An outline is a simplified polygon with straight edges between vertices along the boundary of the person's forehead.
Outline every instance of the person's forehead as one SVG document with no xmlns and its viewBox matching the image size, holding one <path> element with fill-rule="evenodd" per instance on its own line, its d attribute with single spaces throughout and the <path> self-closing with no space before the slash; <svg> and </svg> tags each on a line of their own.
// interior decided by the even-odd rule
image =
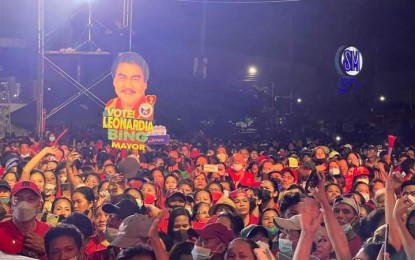
<svg viewBox="0 0 415 260">
<path fill-rule="evenodd" d="M 63 248 L 69 246 L 76 246 L 75 239 L 72 237 L 64 235 L 61 236 L 57 237 L 56 237 L 50 241 L 50 247 L 53 248 Z"/>
<path fill-rule="evenodd" d="M 69 206 L 71 205 L 70 202 L 65 199 L 61 199 L 56 202 L 56 206 Z"/>
<path fill-rule="evenodd" d="M 142 68 L 138 64 L 130 63 L 120 62 L 122 63 L 119 63 L 116 70 L 116 74 L 129 72 L 130 73 L 139 74 L 143 74 L 143 72 Z"/>
</svg>

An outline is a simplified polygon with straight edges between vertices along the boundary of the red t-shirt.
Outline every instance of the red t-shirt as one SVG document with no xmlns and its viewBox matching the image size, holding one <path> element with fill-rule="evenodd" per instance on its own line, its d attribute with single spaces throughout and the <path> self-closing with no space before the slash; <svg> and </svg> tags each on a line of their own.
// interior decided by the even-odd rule
<svg viewBox="0 0 415 260">
<path fill-rule="evenodd" d="M 90 240 L 85 249 L 85 253 L 88 255 L 98 250 L 104 249 L 108 247 L 103 245 L 98 241 L 98 235 L 96 234 L 92 236 L 91 236 Z"/>
<path fill-rule="evenodd" d="M 35 253 L 29 251 L 23 246 L 24 242 L 24 237 L 13 222 L 13 219 L 11 219 L 0 223 L 0 236 L 1 240 L 0 245 L 0 251 L 10 254 L 16 254 L 29 255 L 26 253 Z M 50 226 L 45 223 L 36 220 L 36 226 L 34 232 L 42 237 L 44 237 L 47 231 L 49 230 Z"/>
<path fill-rule="evenodd" d="M 242 173 L 244 174 L 238 175 L 237 176 L 236 171 L 231 168 L 227 170 L 227 172 L 232 179 L 235 184 L 240 184 L 243 186 L 252 186 L 255 182 L 255 176 L 253 173 L 247 172 Z"/>
<path fill-rule="evenodd" d="M 356 256 L 363 244 L 362 239 L 361 240 L 360 236 L 356 235 L 350 240 L 348 240 L 348 243 L 349 247 L 352 257 Z"/>
<path fill-rule="evenodd" d="M 247 226 L 252 225 L 250 224 L 258 225 L 259 219 L 260 218 L 252 215 L 249 215 L 249 221 Z"/>
</svg>

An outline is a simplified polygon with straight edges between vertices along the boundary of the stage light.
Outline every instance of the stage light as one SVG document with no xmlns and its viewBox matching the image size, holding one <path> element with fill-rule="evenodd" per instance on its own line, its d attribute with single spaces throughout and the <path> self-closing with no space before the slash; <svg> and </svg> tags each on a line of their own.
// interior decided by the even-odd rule
<svg viewBox="0 0 415 260">
<path fill-rule="evenodd" d="M 379 99 L 382 103 L 383 102 L 386 100 L 386 97 L 384 96 L 380 96 Z"/>
<path fill-rule="evenodd" d="M 298 98 L 297 101 L 297 103 L 302 103 L 302 99 L 300 98 Z"/>
<path fill-rule="evenodd" d="M 251 76 L 255 76 L 257 73 L 257 68 L 254 66 L 250 66 L 248 69 L 248 74 Z"/>
<path fill-rule="evenodd" d="M 341 137 L 340 136 L 336 136 L 335 140 L 339 142 L 340 140 L 341 142 Z"/>
</svg>

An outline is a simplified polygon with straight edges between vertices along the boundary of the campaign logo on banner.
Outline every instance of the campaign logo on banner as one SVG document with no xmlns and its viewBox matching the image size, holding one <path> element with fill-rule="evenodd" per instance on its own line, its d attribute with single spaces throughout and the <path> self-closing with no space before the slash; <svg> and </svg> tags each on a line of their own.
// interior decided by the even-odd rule
<svg viewBox="0 0 415 260">
<path fill-rule="evenodd" d="M 360 50 L 353 46 L 341 46 L 336 53 L 335 60 L 335 64 L 337 71 L 340 76 L 338 91 L 343 94 L 350 92 L 356 94 L 360 93 L 360 84 L 356 77 L 362 70 L 363 66 L 363 56 Z"/>
<path fill-rule="evenodd" d="M 149 136 L 147 143 L 149 145 L 168 145 L 170 142 L 170 136 L 168 135 L 164 135 L 160 136 Z"/>
</svg>

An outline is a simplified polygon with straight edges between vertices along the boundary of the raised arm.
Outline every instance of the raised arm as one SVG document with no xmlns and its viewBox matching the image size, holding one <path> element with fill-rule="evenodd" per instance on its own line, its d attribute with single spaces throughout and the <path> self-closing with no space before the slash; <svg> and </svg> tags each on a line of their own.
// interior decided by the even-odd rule
<svg viewBox="0 0 415 260">
<path fill-rule="evenodd" d="M 414 205 L 408 197 L 407 195 L 397 200 L 394 209 L 393 213 L 394 225 L 396 225 L 396 228 L 406 254 L 407 259 L 415 260 L 415 241 L 409 232 L 409 231 L 405 225 L 405 216 L 407 213 L 409 208 L 413 207 Z"/>
<path fill-rule="evenodd" d="M 80 154 L 74 151 L 69 154 L 67 159 L 66 162 L 66 166 L 67 178 L 71 188 L 71 193 L 76 188 L 76 184 L 75 179 L 73 173 L 73 166 L 75 161 L 81 158 Z"/>
<path fill-rule="evenodd" d="M 313 239 L 315 234 L 319 228 L 321 223 L 322 218 L 322 214 L 319 209 L 317 201 L 311 198 L 305 198 L 300 202 L 301 212 L 301 218 L 302 230 L 298 244 L 293 257 L 293 260 L 298 260 L 309 259 L 310 254 L 312 249 Z"/>
<path fill-rule="evenodd" d="M 401 187 L 402 181 L 402 174 L 398 172 L 394 174 L 390 174 L 386 177 L 386 181 L 385 188 L 386 189 L 385 196 L 385 224 L 389 224 L 389 242 L 395 249 L 397 251 L 401 250 L 402 243 L 398 233 L 397 228 L 393 219 L 393 213 L 395 205 L 396 200 L 395 191 Z"/>
<path fill-rule="evenodd" d="M 351 253 L 348 245 L 348 241 L 346 236 L 336 218 L 325 193 L 325 186 L 326 182 L 324 173 L 318 173 L 319 183 L 318 188 L 312 188 L 311 192 L 314 198 L 320 203 L 323 210 L 323 216 L 328 235 L 338 259 L 348 260 L 352 259 Z"/>
<path fill-rule="evenodd" d="M 25 181 L 30 179 L 30 173 L 39 163 L 43 158 L 44 157 L 49 154 L 55 155 L 56 151 L 57 153 L 58 148 L 54 147 L 45 147 L 28 162 L 25 166 L 22 171 L 22 174 L 20 178 L 21 181 Z"/>
<path fill-rule="evenodd" d="M 163 219 L 167 212 L 166 208 L 160 212 L 160 213 L 153 221 L 153 222 L 149 231 L 149 236 L 151 248 L 153 249 L 157 260 L 168 260 L 169 258 L 161 242 L 158 232 L 160 223 Z"/>
</svg>

